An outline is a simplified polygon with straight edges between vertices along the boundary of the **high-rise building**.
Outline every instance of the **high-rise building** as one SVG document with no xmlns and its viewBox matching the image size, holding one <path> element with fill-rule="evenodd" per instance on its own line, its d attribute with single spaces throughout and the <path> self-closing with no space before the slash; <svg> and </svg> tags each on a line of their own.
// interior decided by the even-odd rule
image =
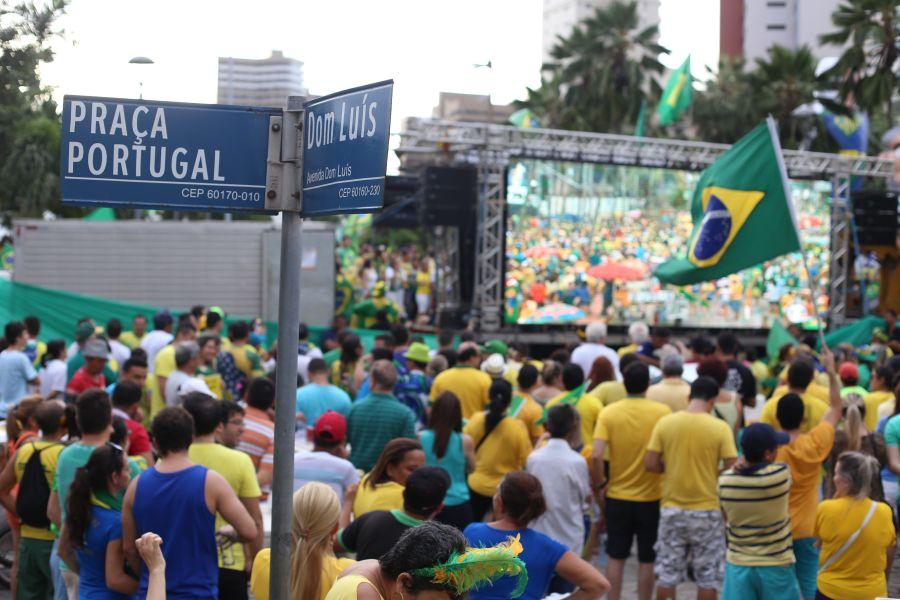
<svg viewBox="0 0 900 600">
<path fill-rule="evenodd" d="M 614 0 L 543 0 L 543 15 L 542 58 L 545 63 L 551 61 L 550 52 L 560 36 L 567 37 L 578 23 L 593 15 L 597 8 L 603 8 Z M 647 27 L 659 24 L 659 0 L 636 0 L 639 20 L 638 29 L 642 30 Z"/>
<path fill-rule="evenodd" d="M 819 36 L 834 29 L 831 16 L 842 0 L 720 0 L 720 53 L 724 56 L 743 57 L 751 66 L 755 59 L 766 57 L 767 49 L 776 44 L 792 49 L 797 49 L 804 45 L 809 46 L 815 57 L 820 58 L 837 55 L 841 50 L 834 46 L 819 44 Z"/>
<path fill-rule="evenodd" d="M 255 106 L 285 107 L 288 96 L 307 96 L 309 91 L 304 87 L 302 65 L 301 61 L 283 56 L 282 51 L 272 51 L 271 57 L 263 59 L 246 59 L 227 57 L 220 57 L 218 61 L 218 103 Z"/>
</svg>

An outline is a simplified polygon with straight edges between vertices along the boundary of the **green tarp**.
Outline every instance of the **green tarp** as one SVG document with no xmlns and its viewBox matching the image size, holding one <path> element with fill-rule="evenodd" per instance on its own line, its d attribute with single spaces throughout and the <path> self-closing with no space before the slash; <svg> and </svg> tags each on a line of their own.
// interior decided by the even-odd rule
<svg viewBox="0 0 900 600">
<path fill-rule="evenodd" d="M 155 313 L 161 311 L 161 307 L 120 302 L 93 296 L 83 295 L 0 279 L 0 325 L 32 315 L 37 316 L 42 323 L 41 340 L 60 338 L 73 341 L 76 324 L 82 318 L 88 317 L 103 327 L 111 318 L 119 319 L 125 328 L 129 328 L 133 317 L 140 313 L 150 320 Z M 386 332 L 371 330 L 352 330 L 359 335 L 366 351 L 370 350 L 376 336 Z M 277 337 L 277 323 L 266 322 L 268 344 L 273 343 Z M 312 342 L 317 342 L 327 328 L 310 326 Z M 433 348 L 437 347 L 436 335 L 422 335 L 426 344 Z M 226 322 L 242 318 L 228 316 Z"/>
</svg>

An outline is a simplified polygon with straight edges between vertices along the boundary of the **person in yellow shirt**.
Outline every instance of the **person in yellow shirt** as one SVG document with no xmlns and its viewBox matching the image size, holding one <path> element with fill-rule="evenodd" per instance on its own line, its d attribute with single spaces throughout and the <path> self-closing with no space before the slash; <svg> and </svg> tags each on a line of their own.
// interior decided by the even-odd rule
<svg viewBox="0 0 900 600">
<path fill-rule="evenodd" d="M 549 400 L 546 405 L 546 409 L 562 403 L 571 405 L 579 414 L 581 422 L 582 442 L 583 447 L 591 447 L 593 436 L 598 416 L 603 408 L 600 402 L 596 397 L 584 393 L 585 387 L 584 375 L 580 366 L 574 363 L 567 363 L 563 369 L 563 384 L 566 391 Z"/>
<path fill-rule="evenodd" d="M 350 519 L 350 508 L 356 518 L 376 510 L 400 510 L 403 506 L 403 491 L 407 479 L 412 472 L 425 464 L 426 458 L 420 441 L 406 438 L 396 438 L 386 444 L 376 463 L 368 474 L 364 476 L 357 487 L 352 486 L 348 490 L 341 522 L 341 527 L 346 527 Z"/>
<path fill-rule="evenodd" d="M 506 415 L 512 400 L 512 387 L 506 380 L 497 380 L 491 384 L 488 393 L 490 400 L 488 410 L 475 413 L 462 431 L 471 437 L 475 444 L 475 452 L 476 460 L 475 469 L 468 477 L 473 520 L 480 522 L 492 507 L 492 499 L 497 487 L 502 479 L 507 473 L 523 469 L 532 446 L 526 426 L 520 419 Z"/>
<path fill-rule="evenodd" d="M 537 368 L 531 364 L 525 364 L 520 369 L 517 375 L 518 390 L 514 394 L 507 415 L 515 417 L 522 421 L 528 429 L 532 444 L 535 444 L 544 432 L 544 427 L 539 423 L 543 416 L 543 408 L 532 398 L 531 393 L 538 385 L 539 374 Z"/>
<path fill-rule="evenodd" d="M 617 598 L 621 593 L 625 561 L 628 557 L 635 537 L 638 545 L 638 597 L 649 598 L 654 584 L 655 545 L 660 515 L 659 501 L 662 495 L 660 474 L 645 470 L 644 459 L 651 434 L 658 421 L 672 412 L 667 405 L 645 399 L 650 378 L 648 366 L 642 362 L 635 362 L 624 369 L 623 377 L 628 397 L 603 409 L 599 416 L 593 436 L 591 472 L 593 488 L 598 495 L 605 487 L 609 561 L 606 574 L 612 586 L 610 597 Z M 603 458 L 608 447 L 610 456 L 608 480 Z"/>
<path fill-rule="evenodd" d="M 299 600 L 324 600 L 336 580 L 344 570 L 357 563 L 353 559 L 335 557 L 333 550 L 333 545 L 341 509 L 340 499 L 331 487 L 321 482 L 308 482 L 294 493 L 293 504 L 291 570 L 291 598 Z M 268 548 L 261 551 L 254 562 L 250 582 L 250 588 L 255 600 L 270 600 L 270 570 L 271 552 Z"/>
<path fill-rule="evenodd" d="M 67 431 L 61 426 L 64 410 L 62 403 L 55 401 L 42 401 L 35 410 L 34 418 L 41 430 L 41 440 L 28 442 L 20 446 L 11 460 L 7 462 L 0 476 L 0 502 L 7 510 L 17 515 L 16 498 L 12 492 L 13 487 L 22 481 L 29 460 L 36 452 L 47 483 L 47 492 L 53 483 L 59 456 L 65 446 L 60 442 Z M 48 566 L 54 544 L 55 536 L 48 521 L 46 525 L 33 519 L 45 516 L 47 506 L 37 507 L 36 514 L 18 514 L 21 523 L 20 528 L 17 587 L 17 598 L 52 598 L 54 589 Z"/>
<path fill-rule="evenodd" d="M 871 379 L 870 386 L 871 391 L 863 397 L 865 405 L 865 420 L 866 428 L 870 431 L 875 431 L 877 427 L 879 418 L 879 409 L 885 403 L 894 398 L 893 390 L 890 388 L 894 375 L 893 369 L 885 364 L 874 369 Z"/>
<path fill-rule="evenodd" d="M 128 347 L 133 350 L 139 347 L 147 332 L 148 321 L 146 316 L 140 314 L 134 316 L 132 320 L 132 330 L 124 332 L 119 336 L 119 341 Z"/>
<path fill-rule="evenodd" d="M 624 398 L 628 395 L 622 382 L 613 377 L 609 380 L 598 383 L 592 388 L 590 386 L 596 382 L 589 383 L 588 393 L 592 395 L 598 399 L 603 407 L 608 406 Z M 628 353 L 621 356 L 619 363 L 619 373 L 623 373 L 629 365 L 640 361 L 639 356 L 635 353 Z"/>
<path fill-rule="evenodd" d="M 262 493 L 257 480 L 257 474 L 249 455 L 216 443 L 216 439 L 221 439 L 227 423 L 225 412 L 220 401 L 203 393 L 193 392 L 184 396 L 183 406 L 193 418 L 195 433 L 189 452 L 190 460 L 219 473 L 228 483 L 256 523 L 258 537 L 249 544 L 235 543 L 218 546 L 219 581 L 221 586 L 236 589 L 246 589 L 248 582 L 247 567 L 262 546 L 264 533 L 260 502 Z M 217 531 L 228 524 L 221 515 L 217 515 L 216 526 Z"/>
<path fill-rule="evenodd" d="M 149 421 L 160 411 L 166 407 L 165 391 L 168 378 L 176 370 L 175 357 L 175 348 L 179 343 L 196 340 L 197 332 L 196 327 L 188 321 L 182 321 L 179 325 L 175 337 L 172 342 L 158 351 L 154 360 L 153 370 L 150 379 L 150 386 L 151 396 Z"/>
<path fill-rule="evenodd" d="M 245 321 L 235 321 L 229 326 L 228 334 L 231 344 L 227 351 L 234 359 L 235 367 L 249 379 L 264 375 L 261 359 L 255 348 L 250 344 L 251 332 L 250 325 Z"/>
<path fill-rule="evenodd" d="M 663 379 L 648 388 L 647 398 L 667 405 L 674 412 L 685 410 L 691 397 L 691 386 L 682 378 L 683 368 L 683 359 L 680 354 L 672 353 L 664 356 L 661 360 L 661 367 Z"/>
<path fill-rule="evenodd" d="M 892 563 L 896 549 L 896 533 L 891 508 L 887 503 L 871 500 L 872 483 L 879 475 L 880 468 L 876 458 L 856 452 L 849 452 L 841 455 L 837 463 L 834 480 L 838 495 L 833 499 L 823 501 L 816 510 L 814 534 L 821 544 L 816 596 L 846 600 L 866 600 L 887 595 L 886 571 Z"/>
<path fill-rule="evenodd" d="M 661 417 L 653 429 L 644 459 L 646 470 L 663 475 L 663 488 L 658 537 L 659 541 L 656 572 L 658 597 L 675 598 L 677 584 L 682 583 L 689 555 L 700 597 L 704 594 L 714 596 L 723 583 L 719 568 L 726 558 L 725 527 L 719 507 L 717 487 L 721 464 L 726 471 L 736 462 L 737 453 L 730 425 L 710 414 L 720 390 L 717 381 L 701 375 L 689 388 L 690 402 L 685 410 Z"/>
<path fill-rule="evenodd" d="M 818 503 L 822 465 L 831 451 L 835 437 L 835 429 L 842 416 L 842 405 L 840 395 L 840 384 L 835 370 L 833 354 L 827 352 L 822 356 L 830 381 L 831 402 L 821 421 L 807 432 L 801 431 L 807 405 L 797 393 L 789 393 L 781 398 L 776 413 L 778 425 L 789 437 L 789 443 L 780 447 L 775 461 L 787 464 L 790 469 L 792 483 L 788 500 L 795 560 L 794 568 L 803 598 L 815 598 L 819 551 L 813 538 L 814 522 Z"/>
<path fill-rule="evenodd" d="M 480 350 L 477 344 L 473 342 L 467 342 L 460 345 L 458 352 L 458 361 L 455 366 L 440 373 L 435 379 L 430 390 L 429 398 L 432 403 L 443 391 L 452 391 L 459 398 L 464 419 L 471 419 L 473 415 L 483 410 L 488 402 L 488 390 L 491 385 L 491 377 L 486 373 L 480 370 L 481 356 Z"/>
<path fill-rule="evenodd" d="M 630 344 L 617 349 L 617 353 L 620 358 L 631 353 L 636 353 L 641 344 L 649 340 L 649 328 L 647 324 L 639 321 L 631 324 L 628 329 Z"/>
<path fill-rule="evenodd" d="M 788 370 L 788 386 L 787 390 L 782 389 L 783 394 L 778 391 L 765 403 L 759 421 L 773 426 L 777 430 L 781 429 L 776 415 L 780 399 L 790 392 L 798 395 L 802 399 L 804 406 L 803 420 L 800 427 L 801 433 L 807 433 L 821 421 L 829 405 L 808 392 L 808 388 L 813 379 L 815 372 L 815 366 L 811 359 L 806 357 L 801 357 L 794 360 Z"/>
</svg>

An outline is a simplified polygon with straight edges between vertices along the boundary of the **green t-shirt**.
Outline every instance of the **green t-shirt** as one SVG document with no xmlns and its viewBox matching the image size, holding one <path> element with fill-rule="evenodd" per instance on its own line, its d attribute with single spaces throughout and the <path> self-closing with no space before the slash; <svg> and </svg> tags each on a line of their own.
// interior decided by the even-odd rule
<svg viewBox="0 0 900 600">
<path fill-rule="evenodd" d="M 65 522 L 68 493 L 75 476 L 77 470 L 87 464 L 88 460 L 97 446 L 87 445 L 76 442 L 66 447 L 60 454 L 57 463 L 56 476 L 53 483 L 52 489 L 57 491 L 61 508 L 62 520 Z M 141 472 L 140 466 L 133 460 L 129 458 L 130 475 L 133 479 Z"/>
</svg>

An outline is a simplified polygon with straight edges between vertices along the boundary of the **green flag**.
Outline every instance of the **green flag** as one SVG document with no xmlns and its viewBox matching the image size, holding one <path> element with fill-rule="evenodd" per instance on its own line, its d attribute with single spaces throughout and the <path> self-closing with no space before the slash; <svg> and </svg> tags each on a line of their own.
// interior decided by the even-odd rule
<svg viewBox="0 0 900 600">
<path fill-rule="evenodd" d="M 792 335 L 788 331 L 780 321 L 775 321 L 771 327 L 767 338 L 766 347 L 767 354 L 770 359 L 776 358 L 780 349 L 786 344 L 799 344 L 798 340 Z"/>
<path fill-rule="evenodd" d="M 720 278 L 779 256 L 801 250 L 792 207 L 788 195 L 788 183 L 777 138 L 774 133 L 774 122 L 769 121 L 758 126 L 736 143 L 703 172 L 694 191 L 691 210 L 694 227 L 685 249 L 686 256 L 669 260 L 658 267 L 654 274 L 663 283 L 686 285 Z"/>
<path fill-rule="evenodd" d="M 646 101 L 642 101 L 641 104 L 635 128 L 634 136 L 638 137 L 644 137 L 645 131 L 645 121 L 646 105 Z"/>
<path fill-rule="evenodd" d="M 690 104 L 692 100 L 692 79 L 690 69 L 690 56 L 688 56 L 682 65 L 676 70 L 671 73 L 661 98 L 657 111 L 659 115 L 661 125 L 666 126 L 672 124 L 678 117 Z"/>
<path fill-rule="evenodd" d="M 539 126 L 537 119 L 530 109 L 524 108 L 513 113 L 508 120 L 511 124 L 521 128 L 535 128 Z"/>
</svg>

